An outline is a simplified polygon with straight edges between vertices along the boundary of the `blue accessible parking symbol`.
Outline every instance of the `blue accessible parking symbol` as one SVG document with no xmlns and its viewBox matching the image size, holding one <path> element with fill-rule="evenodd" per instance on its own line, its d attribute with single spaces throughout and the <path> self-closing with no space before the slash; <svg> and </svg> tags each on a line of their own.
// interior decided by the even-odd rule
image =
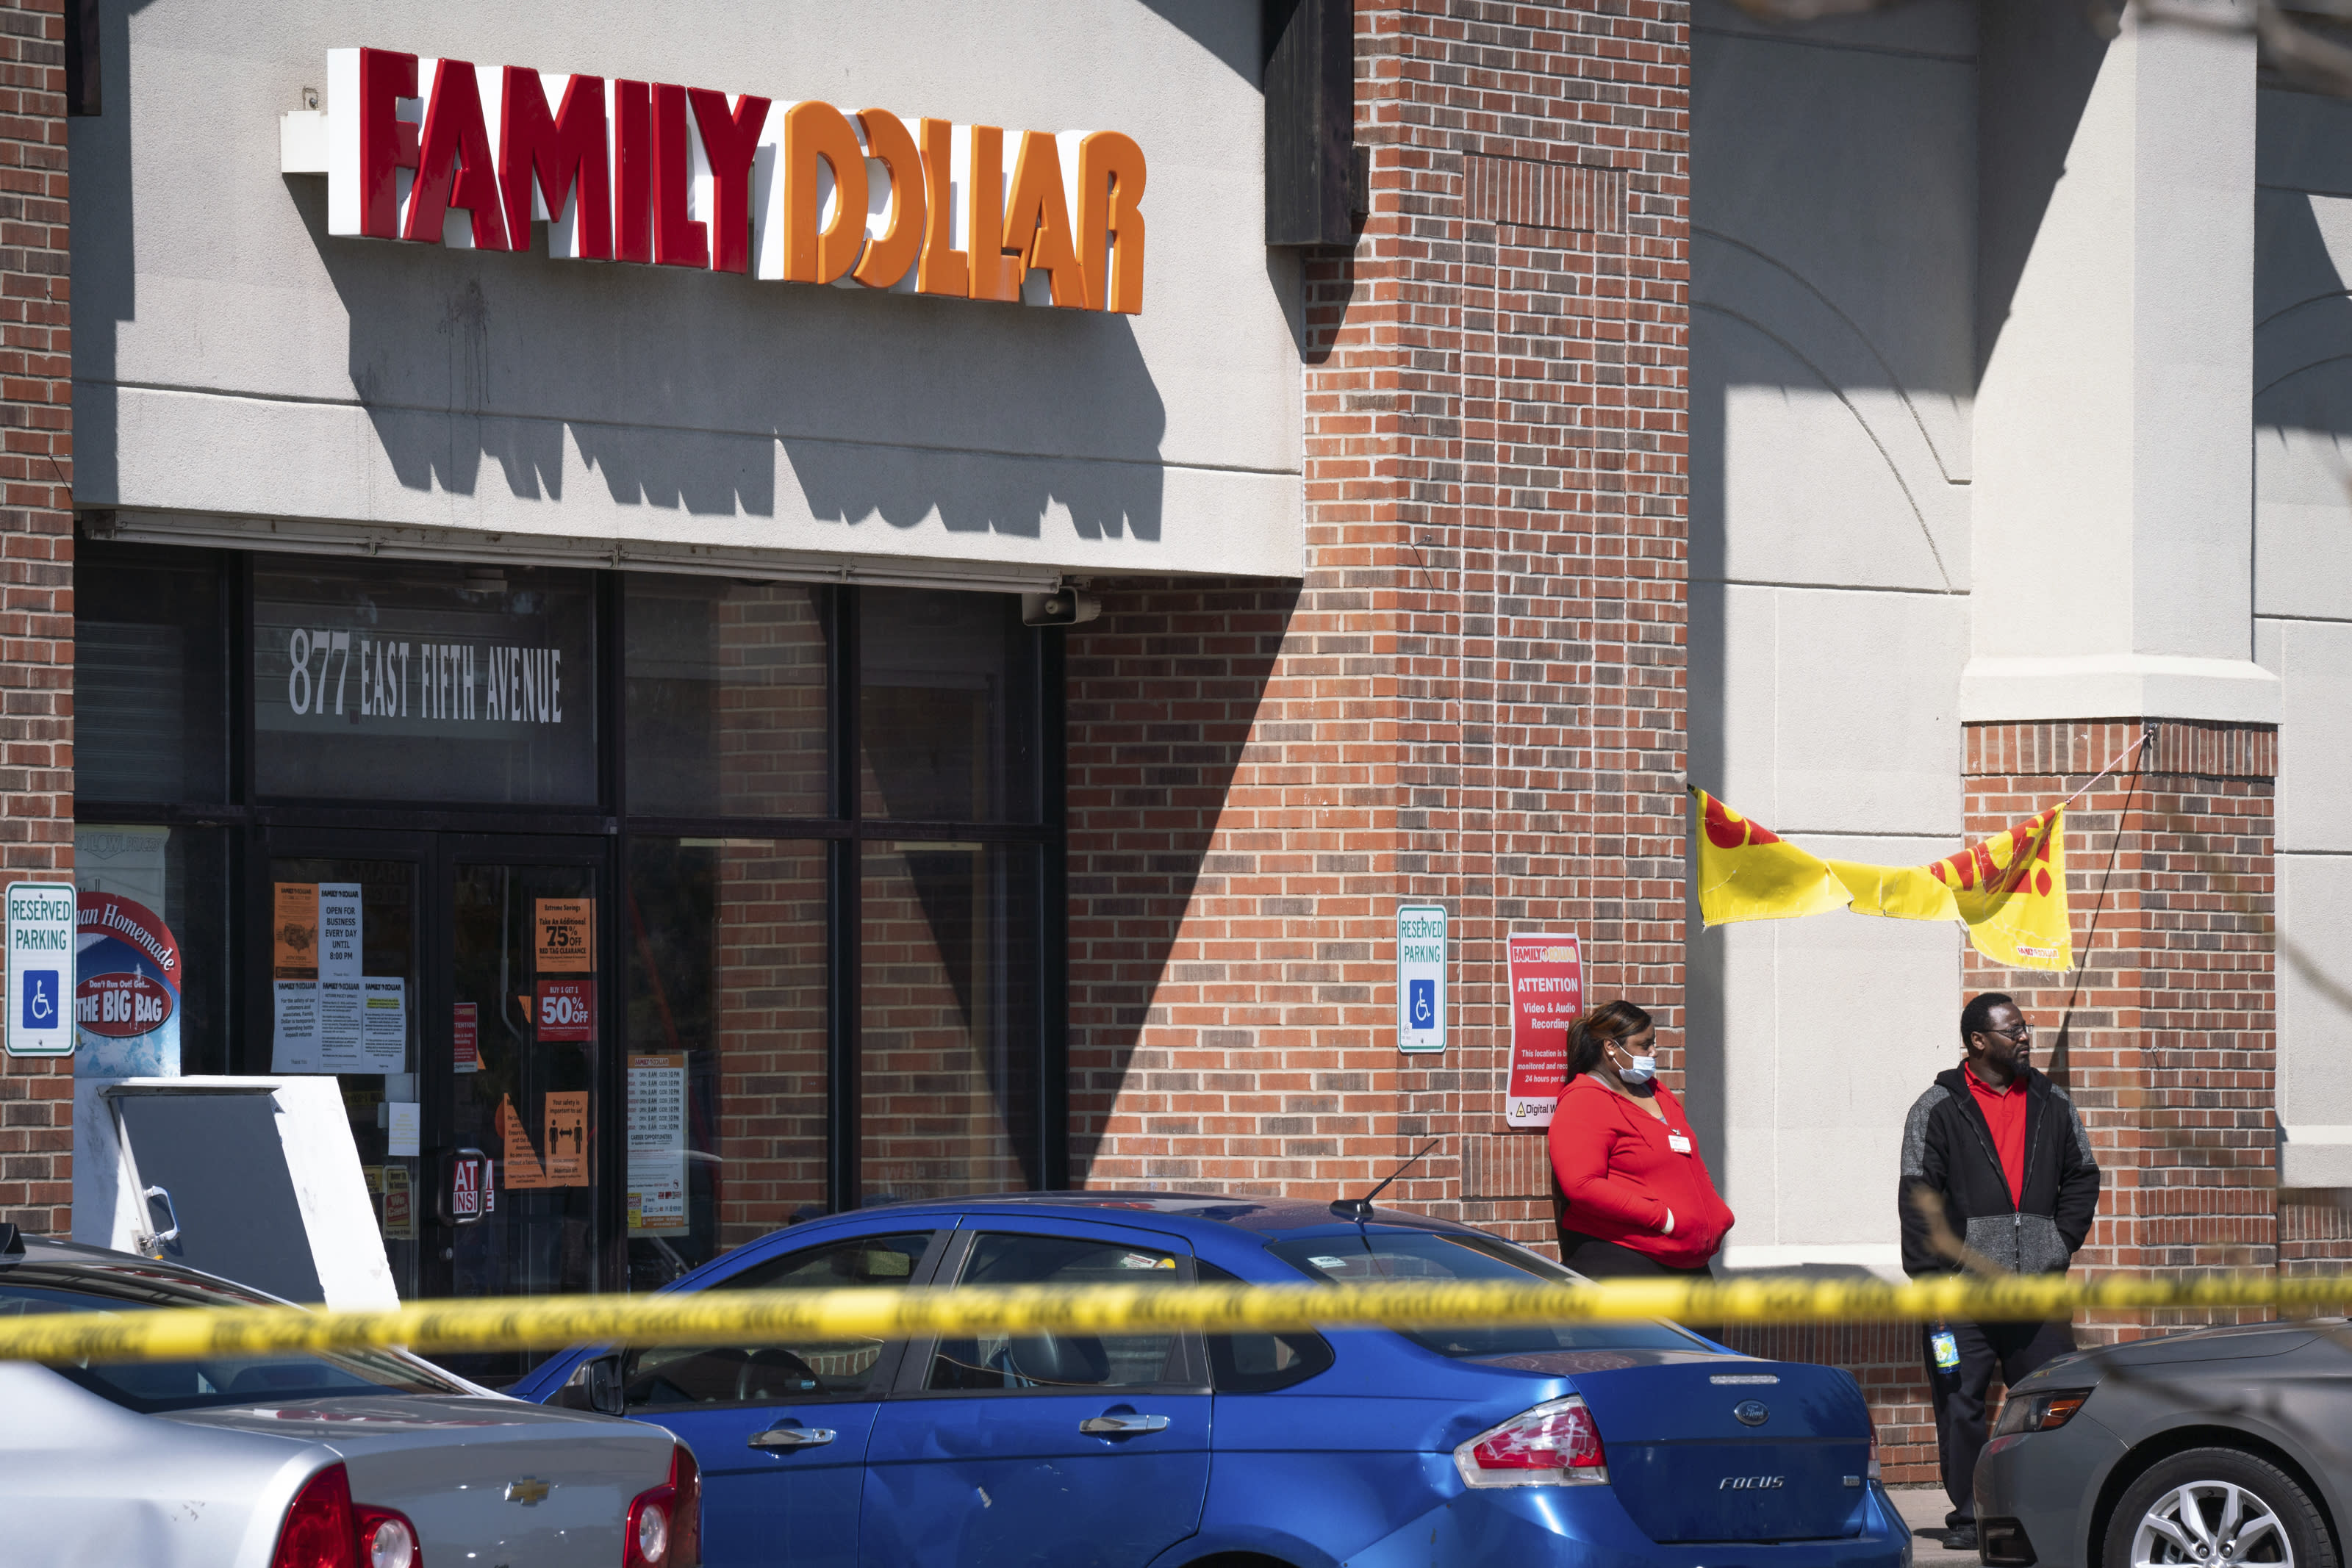
<svg viewBox="0 0 2352 1568">
<path fill-rule="evenodd" d="M 51 1030 L 59 1026 L 59 970 L 26 970 L 22 977 L 22 1027 L 27 1030 Z"/>
<path fill-rule="evenodd" d="M 1397 908 L 1396 949 L 1397 1047 L 1404 1052 L 1443 1052 L 1445 1043 L 1448 911 L 1440 904 L 1402 904 Z"/>
</svg>

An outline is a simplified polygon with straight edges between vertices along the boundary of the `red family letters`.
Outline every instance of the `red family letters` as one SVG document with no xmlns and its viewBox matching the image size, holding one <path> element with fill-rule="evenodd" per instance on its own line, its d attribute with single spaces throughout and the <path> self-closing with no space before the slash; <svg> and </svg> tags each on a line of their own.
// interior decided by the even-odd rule
<svg viewBox="0 0 2352 1568">
<path fill-rule="evenodd" d="M 1143 292 L 1145 157 L 1134 140 L 1118 131 L 1015 131 L 866 109 L 851 115 L 819 100 L 780 102 L 751 95 L 357 48 L 329 50 L 329 232 L 340 235 L 493 250 L 530 250 L 533 220 L 547 223 L 549 256 L 749 273 L 751 277 L 1139 314 Z"/>
</svg>

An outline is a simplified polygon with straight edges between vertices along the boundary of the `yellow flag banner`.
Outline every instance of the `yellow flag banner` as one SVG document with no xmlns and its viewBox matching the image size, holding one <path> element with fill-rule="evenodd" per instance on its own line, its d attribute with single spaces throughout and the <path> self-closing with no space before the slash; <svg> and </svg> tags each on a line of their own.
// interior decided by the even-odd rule
<svg viewBox="0 0 2352 1568">
<path fill-rule="evenodd" d="M 2073 965 L 2063 841 L 2063 806 L 2036 815 L 1926 869 L 1951 890 L 1960 918 L 1969 924 L 1973 946 L 1987 957 L 2011 967 L 2063 971 Z"/>
<path fill-rule="evenodd" d="M 2007 967 L 2052 971 L 2068 970 L 2073 960 L 2064 873 L 2063 807 L 2048 810 L 1927 866 L 1895 867 L 1823 860 L 1780 837 L 1700 789 L 1694 789 L 1701 915 L 1706 925 L 1801 916 L 1837 908 L 1889 918 L 1962 921 L 1979 954 Z"/>
<path fill-rule="evenodd" d="M 1699 789 L 1693 790 L 1699 815 L 1698 882 L 1703 922 L 1709 925 L 1751 920 L 1797 917 L 1848 906 L 1853 898 L 1825 862 L 1790 843 Z"/>
</svg>

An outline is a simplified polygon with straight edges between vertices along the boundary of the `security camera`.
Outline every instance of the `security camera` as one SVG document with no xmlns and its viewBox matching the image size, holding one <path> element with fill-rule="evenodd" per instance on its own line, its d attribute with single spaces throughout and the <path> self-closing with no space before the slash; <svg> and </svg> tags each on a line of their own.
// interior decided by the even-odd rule
<svg viewBox="0 0 2352 1568">
<path fill-rule="evenodd" d="M 1033 627 L 1066 627 L 1092 621 L 1101 613 L 1101 602 L 1095 595 L 1072 588 L 1064 588 L 1049 592 L 1024 592 L 1022 596 L 1022 615 L 1024 624 Z"/>
</svg>

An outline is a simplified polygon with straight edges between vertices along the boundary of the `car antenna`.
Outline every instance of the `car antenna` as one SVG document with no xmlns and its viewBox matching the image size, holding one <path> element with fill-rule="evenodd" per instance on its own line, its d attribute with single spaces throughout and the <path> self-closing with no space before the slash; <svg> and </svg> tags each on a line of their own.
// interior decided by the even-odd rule
<svg viewBox="0 0 2352 1568">
<path fill-rule="evenodd" d="M 1443 1138 L 1433 1137 L 1430 1142 L 1392 1172 L 1360 1199 L 1339 1198 L 1332 1201 L 1328 1207 L 1337 1215 L 1362 1223 L 1371 1218 L 1373 1211 L 1373 1199 L 1390 1185 L 1439 1145 Z"/>
</svg>

